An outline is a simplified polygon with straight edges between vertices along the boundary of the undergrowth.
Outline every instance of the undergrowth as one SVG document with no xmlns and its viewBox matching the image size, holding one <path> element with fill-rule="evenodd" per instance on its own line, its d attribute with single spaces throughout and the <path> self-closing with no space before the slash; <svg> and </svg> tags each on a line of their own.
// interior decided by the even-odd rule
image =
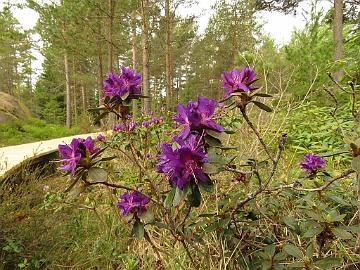
<svg viewBox="0 0 360 270">
<path fill-rule="evenodd" d="M 66 127 L 53 124 L 49 124 L 42 120 L 33 118 L 26 121 L 15 121 L 10 123 L 6 123 L 0 124 L 0 147 L 11 145 L 15 145 L 20 144 L 27 143 L 55 138 L 59 138 L 72 135 L 84 133 L 83 129 L 79 127 L 74 127 L 70 129 L 66 128 Z"/>
</svg>

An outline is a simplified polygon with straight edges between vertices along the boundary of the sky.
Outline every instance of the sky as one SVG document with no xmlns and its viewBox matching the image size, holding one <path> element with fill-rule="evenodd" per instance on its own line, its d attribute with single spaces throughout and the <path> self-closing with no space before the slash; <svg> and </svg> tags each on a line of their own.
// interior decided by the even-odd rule
<svg viewBox="0 0 360 270">
<path fill-rule="evenodd" d="M 279 12 L 263 12 L 258 15 L 258 21 L 263 24 L 263 30 L 274 39 L 276 44 L 280 46 L 286 44 L 291 38 L 292 32 L 296 29 L 301 29 L 305 26 L 307 17 L 306 12 L 310 10 L 312 0 L 306 0 L 301 3 L 296 12 L 296 15 L 290 14 L 286 15 Z M 183 8 L 179 10 L 180 15 L 195 15 L 197 18 L 199 26 L 199 32 L 203 33 L 212 14 L 211 6 L 217 1 L 215 0 L 198 0 L 198 5 L 188 8 Z M 13 9 L 14 15 L 18 20 L 24 29 L 30 29 L 35 26 L 38 16 L 36 12 L 28 8 L 23 9 Z M 43 57 L 38 50 L 34 50 L 33 53 L 37 60 L 33 62 L 33 67 L 36 71 L 37 76 L 41 73 L 41 65 L 43 61 Z M 318 4 L 318 10 L 322 9 L 325 11 L 329 10 L 332 4 L 329 0 L 321 0 Z M 0 0 L 0 11 L 6 2 L 12 3 L 24 3 L 24 0 Z M 33 38 L 39 45 L 39 36 L 35 35 Z"/>
</svg>

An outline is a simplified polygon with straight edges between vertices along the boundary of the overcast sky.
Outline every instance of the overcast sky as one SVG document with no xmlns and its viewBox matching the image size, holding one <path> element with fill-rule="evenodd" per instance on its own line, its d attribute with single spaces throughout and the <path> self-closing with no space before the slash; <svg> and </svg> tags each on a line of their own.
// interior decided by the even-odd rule
<svg viewBox="0 0 360 270">
<path fill-rule="evenodd" d="M 290 40 L 293 29 L 302 29 L 306 22 L 306 13 L 303 11 L 309 11 L 312 0 L 307 0 L 302 2 L 297 10 L 296 15 L 287 15 L 277 12 L 264 12 L 258 16 L 258 20 L 264 24 L 264 31 L 274 38 L 275 42 L 280 46 L 285 44 Z M 198 18 L 199 30 L 201 34 L 204 31 L 212 14 L 211 6 L 217 1 L 215 0 L 198 0 L 198 5 L 190 8 L 184 8 L 179 11 L 182 14 L 196 15 Z M 35 26 L 38 17 L 37 13 L 30 9 L 26 8 L 26 9 L 14 9 L 14 15 L 25 29 L 29 29 Z M 43 60 L 42 56 L 38 51 L 34 51 L 34 54 L 37 59 L 32 67 L 36 69 L 38 74 L 41 70 L 41 64 Z M 332 4 L 327 0 L 321 0 L 318 5 L 318 9 L 324 9 L 324 11 L 329 10 Z M 0 9 L 2 9 L 3 5 L 8 2 L 13 3 L 23 3 L 25 0 L 0 0 Z M 40 37 L 36 36 L 33 38 L 37 39 Z"/>
</svg>

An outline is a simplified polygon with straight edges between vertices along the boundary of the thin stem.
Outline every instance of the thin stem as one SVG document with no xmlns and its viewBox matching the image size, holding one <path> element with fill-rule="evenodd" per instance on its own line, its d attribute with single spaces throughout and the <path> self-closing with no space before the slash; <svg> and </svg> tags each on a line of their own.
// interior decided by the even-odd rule
<svg viewBox="0 0 360 270">
<path fill-rule="evenodd" d="M 192 255 L 189 250 L 187 246 L 185 241 L 182 239 L 180 239 L 180 241 L 182 244 L 189 258 L 195 269 L 198 269 L 199 268 L 195 262 L 192 256 Z"/>
<path fill-rule="evenodd" d="M 244 171 L 232 168 L 226 166 L 225 168 L 224 166 L 224 170 L 231 172 L 243 174 L 252 174 L 256 171 L 253 170 L 249 171 Z"/>
<path fill-rule="evenodd" d="M 293 183 L 288 185 L 284 185 L 267 191 L 271 193 L 271 192 L 283 189 L 290 188 L 291 188 L 298 191 L 311 192 L 322 191 L 326 189 L 335 182 L 346 177 L 347 176 L 355 172 L 353 169 L 348 169 L 341 174 L 333 178 L 325 184 L 324 185 L 317 188 L 308 189 L 304 188 L 296 187 L 301 184 L 297 181 Z M 359 201 L 359 205 L 360 207 L 360 203 Z"/>
<path fill-rule="evenodd" d="M 268 147 L 265 143 L 260 134 L 255 127 L 249 118 L 245 110 L 246 109 L 240 109 L 241 112 L 245 120 L 249 126 L 254 132 L 269 158 L 272 160 L 273 164 L 275 163 L 275 159 L 272 156 Z"/>
<path fill-rule="evenodd" d="M 352 93 L 348 91 L 343 87 L 332 77 L 331 73 L 327 73 L 327 74 L 332 81 L 338 88 L 340 90 L 346 93 L 350 94 Z"/>
<path fill-rule="evenodd" d="M 356 131 L 359 125 L 359 113 L 357 109 L 356 111 L 356 93 L 354 83 L 350 81 L 348 84 L 349 84 L 352 90 L 351 94 L 352 96 L 352 113 L 354 120 L 354 124 L 353 131 L 357 132 Z"/>
<path fill-rule="evenodd" d="M 133 191 L 137 191 L 137 190 L 133 188 L 127 187 L 123 185 L 111 183 L 104 181 L 95 182 L 91 182 L 85 181 L 87 185 L 91 186 L 92 185 L 104 185 L 110 187 L 123 189 Z"/>
<path fill-rule="evenodd" d="M 254 199 L 260 194 L 267 189 L 270 184 L 271 180 L 274 175 L 278 165 L 282 151 L 284 150 L 284 145 L 287 134 L 283 134 L 280 140 L 279 141 L 278 151 L 277 151 L 275 159 L 274 158 L 272 169 L 269 175 L 264 183 L 264 185 L 259 185 L 258 189 L 255 192 L 248 194 L 246 198 L 238 202 L 236 206 L 232 211 L 231 215 L 232 219 L 235 215 L 245 204 Z"/>
</svg>

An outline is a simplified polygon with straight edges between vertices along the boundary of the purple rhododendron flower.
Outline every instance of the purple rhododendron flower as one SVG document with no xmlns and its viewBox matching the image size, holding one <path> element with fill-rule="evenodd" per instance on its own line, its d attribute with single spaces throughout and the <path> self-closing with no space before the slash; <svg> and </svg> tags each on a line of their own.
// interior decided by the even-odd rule
<svg viewBox="0 0 360 270">
<path fill-rule="evenodd" d="M 114 124 L 112 129 L 114 132 L 125 131 L 125 125 L 123 124 Z"/>
<path fill-rule="evenodd" d="M 121 194 L 120 199 L 122 200 L 117 203 L 117 207 L 120 208 L 122 216 L 130 215 L 128 214 L 133 213 L 138 217 L 140 217 L 146 210 L 146 208 L 150 201 L 150 198 L 137 191 L 135 191 L 131 193 L 125 192 L 122 196 Z"/>
<path fill-rule="evenodd" d="M 142 123 L 142 127 L 146 128 L 147 127 L 150 125 L 150 121 L 145 121 L 143 122 Z"/>
<path fill-rule="evenodd" d="M 99 134 L 97 137 L 97 140 L 101 142 L 105 141 L 105 136 L 103 134 Z"/>
<path fill-rule="evenodd" d="M 168 175 L 171 185 L 180 189 L 183 190 L 187 184 L 195 178 L 199 181 L 205 183 L 211 180 L 209 176 L 203 172 L 202 165 L 208 162 L 204 147 L 200 143 L 200 136 L 190 135 L 186 141 L 182 141 L 181 139 L 176 139 L 180 147 L 174 150 L 173 149 L 171 144 L 162 144 L 162 153 L 158 157 L 159 162 L 157 164 L 159 174 L 160 173 L 165 173 Z"/>
<path fill-rule="evenodd" d="M 121 97 L 128 93 L 130 98 L 137 98 L 133 95 L 140 95 L 141 93 L 140 87 L 141 83 L 141 74 L 137 73 L 134 69 L 128 69 L 125 67 L 120 68 L 122 71 L 120 77 L 111 72 L 108 74 L 108 78 L 103 82 L 104 90 L 105 95 L 111 97 Z"/>
<path fill-rule="evenodd" d="M 153 117 L 151 121 L 151 124 L 156 125 L 160 122 L 159 121 L 157 117 Z"/>
<path fill-rule="evenodd" d="M 300 167 L 306 171 L 312 174 L 313 174 L 324 168 L 325 168 L 326 164 L 325 160 L 320 156 L 316 154 L 308 154 L 304 156 L 304 159 L 301 163 L 300 161 Z"/>
<path fill-rule="evenodd" d="M 196 102 L 189 101 L 187 107 L 181 104 L 178 105 L 178 115 L 174 116 L 173 120 L 180 123 L 183 127 L 182 131 L 180 132 L 178 136 L 183 139 L 186 139 L 192 131 L 198 131 L 200 134 L 204 129 L 208 129 L 220 132 L 224 131 L 223 127 L 215 122 L 214 118 L 213 118 L 216 106 L 216 101 L 212 99 L 208 99 L 202 96 L 199 96 Z"/>
<path fill-rule="evenodd" d="M 245 67 L 241 70 L 237 70 L 235 69 L 229 72 L 225 71 L 223 72 L 222 77 L 224 87 L 227 91 L 223 98 L 227 98 L 232 94 L 236 92 L 243 92 L 248 93 L 253 91 L 258 88 L 250 85 L 255 81 L 256 77 L 254 70 L 248 67 Z"/>
<path fill-rule="evenodd" d="M 66 171 L 71 171 L 71 175 L 73 176 L 79 163 L 82 158 L 88 157 L 98 152 L 100 149 L 94 147 L 94 143 L 91 137 L 89 137 L 86 139 L 77 138 L 72 139 L 70 145 L 65 144 L 65 145 L 58 145 L 59 154 L 62 159 L 57 161 L 65 164 L 58 169 Z"/>
<path fill-rule="evenodd" d="M 113 127 L 113 131 L 116 132 L 130 132 L 134 130 L 136 128 L 137 124 L 135 121 L 132 121 L 128 122 L 124 124 L 123 123 L 119 124 L 114 124 Z"/>
</svg>

